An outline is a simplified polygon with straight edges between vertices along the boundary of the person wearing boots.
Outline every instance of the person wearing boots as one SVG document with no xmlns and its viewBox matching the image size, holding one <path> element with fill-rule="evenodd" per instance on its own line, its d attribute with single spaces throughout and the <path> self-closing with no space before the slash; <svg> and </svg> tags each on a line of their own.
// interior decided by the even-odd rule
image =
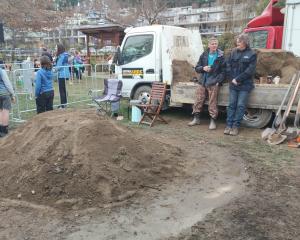
<svg viewBox="0 0 300 240">
<path fill-rule="evenodd" d="M 216 129 L 216 120 L 218 115 L 217 100 L 219 87 L 224 80 L 225 76 L 225 71 L 226 69 L 224 55 L 222 51 L 218 47 L 218 40 L 214 37 L 209 39 L 208 45 L 208 49 L 202 53 L 196 66 L 195 71 L 200 74 L 199 81 L 199 85 L 196 90 L 196 97 L 195 102 L 193 106 L 193 113 L 194 119 L 187 125 L 191 126 L 200 125 L 200 113 L 202 112 L 206 97 L 208 95 L 208 106 L 209 114 L 211 118 L 210 120 L 209 129 L 212 130 Z"/>
<path fill-rule="evenodd" d="M 249 95 L 251 91 L 254 87 L 253 81 L 256 70 L 256 66 L 257 56 L 255 52 L 250 48 L 249 43 L 249 38 L 246 34 L 242 34 L 238 36 L 236 41 L 237 47 L 233 49 L 227 61 L 226 71 L 230 82 L 229 91 L 229 105 L 227 109 L 227 114 L 226 127 L 223 134 L 235 136 L 239 134 L 239 128 L 245 112 L 248 99 Z"/>
<path fill-rule="evenodd" d="M 15 94 L 11 83 L 5 70 L 0 67 L 0 137 L 3 137 L 8 134 L 9 116 L 9 112 L 11 108 L 11 102 L 15 103 Z"/>
</svg>

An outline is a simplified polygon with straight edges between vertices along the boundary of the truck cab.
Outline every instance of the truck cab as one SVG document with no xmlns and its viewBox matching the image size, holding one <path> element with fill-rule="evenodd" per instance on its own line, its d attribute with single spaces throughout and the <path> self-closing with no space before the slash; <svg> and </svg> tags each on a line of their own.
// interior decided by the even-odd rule
<svg viewBox="0 0 300 240">
<path fill-rule="evenodd" d="M 281 49 L 282 43 L 283 27 L 281 26 L 262 26 L 264 27 L 247 28 L 243 31 L 248 34 L 250 38 L 250 44 L 252 48 L 256 48 L 277 49 Z"/>
<path fill-rule="evenodd" d="M 251 43 L 250 44 L 252 48 L 258 48 L 277 49 L 281 49 L 282 45 L 283 28 L 284 22 L 284 16 L 280 11 L 281 9 L 274 6 L 279 0 L 271 0 L 262 14 L 256 17 L 247 24 L 247 28 L 243 31 L 249 34 Z"/>
<path fill-rule="evenodd" d="M 125 32 L 126 33 L 121 46 L 117 54 L 116 74 L 123 83 L 122 95 L 128 97 L 136 99 L 144 98 L 148 98 L 151 88 L 151 83 L 154 81 L 166 82 L 169 87 L 172 83 L 173 78 L 172 63 L 173 60 L 180 60 L 189 62 L 194 67 L 200 55 L 203 51 L 202 41 L 199 32 L 195 32 L 188 29 L 173 26 L 159 25 L 151 25 L 153 26 L 148 26 L 126 29 Z"/>
</svg>

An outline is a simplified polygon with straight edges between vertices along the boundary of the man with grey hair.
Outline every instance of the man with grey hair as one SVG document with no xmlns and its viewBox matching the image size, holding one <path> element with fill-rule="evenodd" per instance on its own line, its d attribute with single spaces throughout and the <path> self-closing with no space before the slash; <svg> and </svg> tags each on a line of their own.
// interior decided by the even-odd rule
<svg viewBox="0 0 300 240">
<path fill-rule="evenodd" d="M 195 71 L 200 74 L 199 81 L 199 85 L 196 90 L 196 97 L 195 102 L 193 106 L 193 111 L 194 119 L 187 125 L 194 126 L 200 124 L 200 113 L 202 112 L 206 97 L 208 95 L 208 106 L 209 114 L 211 118 L 209 126 L 209 129 L 212 130 L 216 129 L 216 125 L 215 121 L 218 115 L 217 100 L 219 86 L 223 81 L 225 77 L 225 61 L 223 53 L 218 47 L 218 40 L 214 37 L 209 39 L 208 45 L 208 49 L 202 53 L 196 66 Z"/>
<path fill-rule="evenodd" d="M 226 127 L 223 134 L 235 136 L 238 135 L 241 122 L 243 118 L 248 100 L 249 95 L 251 91 L 254 87 L 253 81 L 256 69 L 256 65 L 257 57 L 255 52 L 250 48 L 249 43 L 249 39 L 246 34 L 242 34 L 237 37 L 236 42 L 237 47 L 233 49 L 227 61 L 226 71 L 230 82 L 230 86 L 229 105 L 227 111 L 227 120 Z"/>
</svg>

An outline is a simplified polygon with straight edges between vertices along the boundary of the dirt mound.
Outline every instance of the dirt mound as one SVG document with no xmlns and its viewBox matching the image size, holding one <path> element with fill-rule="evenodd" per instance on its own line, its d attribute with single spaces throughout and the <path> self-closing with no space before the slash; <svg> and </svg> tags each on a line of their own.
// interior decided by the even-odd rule
<svg viewBox="0 0 300 240">
<path fill-rule="evenodd" d="M 300 70 L 300 59 L 294 56 L 293 53 L 278 49 L 256 49 L 257 55 L 257 66 L 256 71 L 257 77 L 266 77 L 269 75 L 273 77 L 277 76 L 281 77 L 280 83 L 289 83 L 292 77 L 296 72 Z"/>
<path fill-rule="evenodd" d="M 173 60 L 172 64 L 173 76 L 173 83 L 182 82 L 188 82 L 197 80 L 198 76 L 199 75 L 195 72 L 194 67 L 193 65 L 186 61 L 178 60 Z"/>
<path fill-rule="evenodd" d="M 256 49 L 257 54 L 257 58 L 256 77 L 258 80 L 261 76 L 264 80 L 268 75 L 273 77 L 278 76 L 281 78 L 280 81 L 281 84 L 285 84 L 290 82 L 293 75 L 298 71 L 300 71 L 300 58 L 298 58 L 292 53 L 284 50 L 276 49 Z M 173 60 L 172 64 L 173 74 L 173 83 L 182 82 L 187 82 L 197 80 L 198 76 L 194 69 L 192 65 L 186 61 Z M 231 51 L 227 51 L 226 58 L 228 57 Z M 265 81 L 261 83 L 266 83 Z"/>
<path fill-rule="evenodd" d="M 96 115 L 94 110 L 78 111 L 71 110 L 67 111 L 54 111 L 39 115 L 34 118 L 0 141 L 1 158 L 0 163 L 0 197 L 19 199 L 52 206 L 63 209 L 85 208 L 125 200 L 135 195 L 137 190 L 142 187 L 150 187 L 172 178 L 182 172 L 182 165 L 179 159 L 182 154 L 181 150 L 150 138 L 118 126 L 112 121 Z"/>
</svg>

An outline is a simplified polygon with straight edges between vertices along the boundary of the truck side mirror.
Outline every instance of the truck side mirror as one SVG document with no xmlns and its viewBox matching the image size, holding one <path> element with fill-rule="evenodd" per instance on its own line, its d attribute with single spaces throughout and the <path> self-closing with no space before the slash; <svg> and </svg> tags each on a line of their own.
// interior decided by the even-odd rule
<svg viewBox="0 0 300 240">
<path fill-rule="evenodd" d="M 117 65 L 121 65 L 123 61 L 122 58 L 122 56 L 120 46 L 118 46 L 115 54 L 113 59 L 113 63 L 115 63 Z"/>
</svg>

